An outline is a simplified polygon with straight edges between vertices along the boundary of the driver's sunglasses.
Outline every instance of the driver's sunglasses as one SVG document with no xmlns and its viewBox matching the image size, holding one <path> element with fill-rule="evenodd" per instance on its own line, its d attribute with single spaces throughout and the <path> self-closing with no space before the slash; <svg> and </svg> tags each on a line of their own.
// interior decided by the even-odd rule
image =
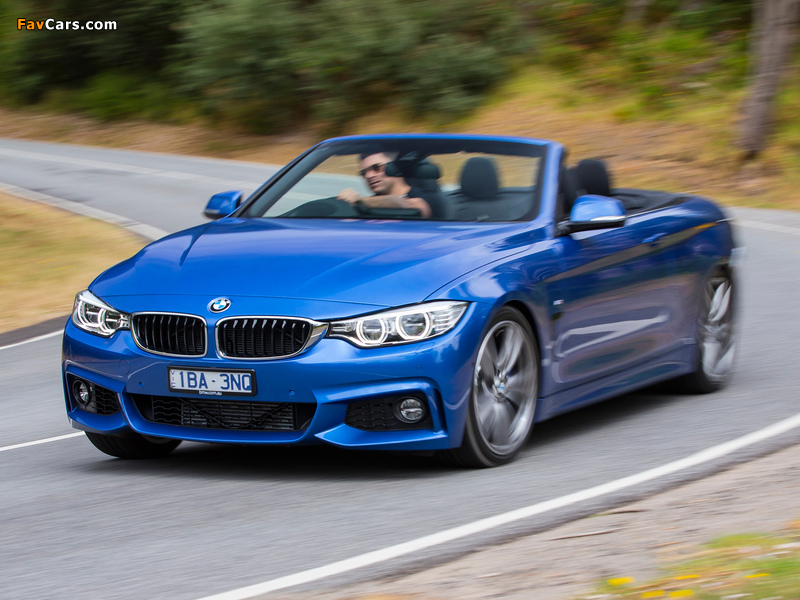
<svg viewBox="0 0 800 600">
<path fill-rule="evenodd" d="M 359 173 L 361 177 L 365 177 L 369 172 L 374 171 L 378 173 L 383 173 L 384 169 L 388 162 L 378 163 L 371 165 L 366 168 L 360 170 Z"/>
</svg>

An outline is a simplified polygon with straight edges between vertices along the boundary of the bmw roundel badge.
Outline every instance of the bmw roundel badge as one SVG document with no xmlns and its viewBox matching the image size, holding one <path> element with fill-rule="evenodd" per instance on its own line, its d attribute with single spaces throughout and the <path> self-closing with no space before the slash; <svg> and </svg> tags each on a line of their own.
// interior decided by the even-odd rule
<svg viewBox="0 0 800 600">
<path fill-rule="evenodd" d="M 213 300 L 209 303 L 208 308 L 212 313 L 218 313 L 222 312 L 226 310 L 230 307 L 231 303 L 229 299 L 224 297 L 220 297 Z"/>
</svg>

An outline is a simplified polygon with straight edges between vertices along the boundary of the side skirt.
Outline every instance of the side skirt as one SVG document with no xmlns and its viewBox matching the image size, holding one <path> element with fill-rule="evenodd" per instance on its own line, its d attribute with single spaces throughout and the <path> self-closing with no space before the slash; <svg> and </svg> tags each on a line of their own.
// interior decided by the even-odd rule
<svg viewBox="0 0 800 600">
<path fill-rule="evenodd" d="M 540 399 L 536 421 L 540 422 L 564 413 L 637 390 L 691 372 L 695 360 L 697 349 L 693 342 L 678 347 L 642 364 L 605 377 Z"/>
</svg>

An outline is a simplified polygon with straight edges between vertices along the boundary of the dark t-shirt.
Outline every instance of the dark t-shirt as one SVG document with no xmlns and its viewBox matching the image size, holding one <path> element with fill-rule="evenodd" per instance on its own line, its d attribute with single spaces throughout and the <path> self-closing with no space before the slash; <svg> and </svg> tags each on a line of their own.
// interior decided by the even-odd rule
<svg viewBox="0 0 800 600">
<path fill-rule="evenodd" d="M 430 189 L 431 186 L 408 182 L 411 187 L 406 197 L 413 198 L 421 198 L 427 202 L 431 209 L 432 215 L 430 218 L 437 219 L 443 219 L 447 218 L 447 204 L 441 192 L 437 189 Z"/>
</svg>

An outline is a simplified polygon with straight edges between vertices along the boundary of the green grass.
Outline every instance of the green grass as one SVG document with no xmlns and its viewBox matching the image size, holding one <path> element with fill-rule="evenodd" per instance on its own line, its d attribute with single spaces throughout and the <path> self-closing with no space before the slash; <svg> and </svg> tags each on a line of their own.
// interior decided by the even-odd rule
<svg viewBox="0 0 800 600">
<path fill-rule="evenodd" d="M 690 559 L 670 567 L 664 576 L 645 583 L 640 583 L 622 574 L 599 584 L 595 592 L 578 597 L 582 599 L 602 597 L 626 599 L 667 598 L 691 597 L 700 600 L 715 600 L 739 598 L 749 600 L 795 600 L 800 597 L 800 533 L 795 529 L 786 531 L 783 535 L 751 534 L 732 535 L 714 540 L 701 549 Z"/>
</svg>

